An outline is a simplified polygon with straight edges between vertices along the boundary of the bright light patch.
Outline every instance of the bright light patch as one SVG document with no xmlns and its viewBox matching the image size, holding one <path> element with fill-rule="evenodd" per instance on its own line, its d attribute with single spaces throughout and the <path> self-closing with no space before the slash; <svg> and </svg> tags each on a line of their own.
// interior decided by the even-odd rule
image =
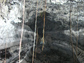
<svg viewBox="0 0 84 63">
<path fill-rule="evenodd" d="M 67 0 L 51 0 L 51 4 L 52 3 L 54 3 L 54 4 L 56 3 L 59 4 L 57 3 L 62 4 L 67 2 Z M 46 0 L 49 2 L 50 0 Z"/>
</svg>

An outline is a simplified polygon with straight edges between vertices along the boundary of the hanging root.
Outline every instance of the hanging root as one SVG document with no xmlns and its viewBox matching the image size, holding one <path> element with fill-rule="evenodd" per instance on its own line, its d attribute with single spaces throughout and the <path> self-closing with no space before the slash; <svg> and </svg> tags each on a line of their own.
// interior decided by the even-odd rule
<svg viewBox="0 0 84 63">
<path fill-rule="evenodd" d="M 77 53 L 78 53 L 77 49 L 78 45 L 78 34 L 77 32 L 77 37 L 76 46 L 76 59 L 77 57 Z M 78 14 L 77 16 L 77 30 L 78 32 Z M 77 13 L 78 11 L 78 2 L 77 4 Z M 76 62 L 77 63 L 77 59 Z"/>
<path fill-rule="evenodd" d="M 44 38 L 45 26 L 45 17 L 46 5 L 46 0 L 45 0 L 45 4 L 44 13 L 44 18 L 43 29 L 43 41 L 42 52 L 44 48 Z"/>
<path fill-rule="evenodd" d="M 6 42 L 5 44 L 5 58 L 4 63 L 6 63 L 6 52 L 7 54 L 6 49 Z"/>
<path fill-rule="evenodd" d="M 72 26 L 71 15 L 71 10 L 72 12 L 71 7 L 71 3 L 70 6 L 70 14 L 69 18 L 70 24 L 70 29 L 71 41 L 72 50 L 73 58 L 73 62 L 75 63 L 75 60 L 76 58 L 74 54 L 74 49 L 72 37 L 72 31 L 71 30 Z"/>
<path fill-rule="evenodd" d="M 24 0 L 24 4 L 23 11 L 23 18 L 22 29 L 20 41 L 19 48 L 19 63 L 20 63 L 20 59 L 21 55 L 20 57 L 21 50 L 22 40 L 24 27 L 24 18 L 25 6 L 25 0 Z"/>
<path fill-rule="evenodd" d="M 38 30 L 37 28 L 37 33 L 36 44 L 36 49 L 35 49 L 37 52 L 37 48 L 38 38 Z M 35 59 L 36 57 L 36 52 L 35 54 Z"/>
<path fill-rule="evenodd" d="M 37 23 L 37 14 L 38 4 L 38 0 L 37 1 L 37 3 L 36 14 L 35 26 L 35 28 L 34 39 L 33 50 L 32 61 L 32 63 L 34 62 L 34 53 L 36 40 L 36 35 Z"/>
</svg>

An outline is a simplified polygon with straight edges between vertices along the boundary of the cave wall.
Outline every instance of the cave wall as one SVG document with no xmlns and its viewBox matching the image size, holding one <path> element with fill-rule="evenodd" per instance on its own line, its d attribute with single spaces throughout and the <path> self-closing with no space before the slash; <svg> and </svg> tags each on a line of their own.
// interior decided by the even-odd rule
<svg viewBox="0 0 84 63">
<path fill-rule="evenodd" d="M 44 45 L 49 44 L 50 48 L 59 49 L 64 52 L 72 49 L 71 48 L 70 41 L 71 43 L 70 38 L 70 24 L 69 20 L 70 10 L 70 4 L 71 6 L 71 16 L 72 26 L 71 30 L 72 32 L 72 36 L 73 44 L 76 45 L 77 39 L 78 36 L 78 46 L 82 51 L 84 48 L 83 46 L 84 44 L 83 40 L 84 36 L 84 32 L 83 34 L 84 28 L 83 29 L 84 25 L 84 11 L 83 13 L 84 9 L 84 1 L 82 0 L 75 0 L 70 2 L 70 1 L 65 0 L 65 1 L 56 2 L 55 4 L 55 2 L 51 2 L 47 1 L 46 8 L 46 21 L 45 34 L 45 38 L 46 44 Z M 0 30 L 0 39 L 1 37 L 0 41 L 2 48 L 0 49 L 4 49 L 5 47 L 4 48 L 6 41 L 8 45 L 10 44 L 12 47 L 14 41 L 15 42 L 19 42 L 14 45 L 19 44 L 21 30 L 22 20 L 23 14 L 22 16 L 23 8 L 23 1 L 19 0 L 6 0 L 5 4 L 1 2 L 0 5 L 0 23 L 1 21 L 0 25 L 1 29 Z M 38 0 L 38 9 L 36 5 L 37 3 L 37 1 L 35 0 L 25 0 L 25 22 L 23 38 L 23 43 L 26 39 L 27 42 L 28 36 L 25 35 L 27 35 L 31 36 L 33 40 L 34 26 L 36 11 L 37 8 L 38 10 L 37 14 L 38 18 L 38 24 L 37 24 L 39 32 L 39 36 L 41 36 L 40 40 L 42 37 L 43 21 L 43 16 L 40 15 L 43 14 L 45 4 L 44 1 L 40 0 Z M 78 25 L 78 31 L 77 28 L 77 23 Z M 68 44 L 70 47 L 70 48 L 68 48 Z M 47 39 L 50 38 L 50 41 Z M 77 18 L 78 16 L 78 20 L 77 22 Z M 60 48 L 65 48 L 63 49 Z M 11 46 L 7 46 L 9 47 Z M 31 32 L 33 33 L 30 33 Z"/>
</svg>

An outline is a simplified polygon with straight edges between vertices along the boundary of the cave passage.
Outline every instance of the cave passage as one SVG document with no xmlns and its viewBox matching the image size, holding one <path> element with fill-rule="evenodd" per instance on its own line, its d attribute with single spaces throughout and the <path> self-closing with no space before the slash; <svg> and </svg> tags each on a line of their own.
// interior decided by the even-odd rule
<svg viewBox="0 0 84 63">
<path fill-rule="evenodd" d="M 45 12 L 45 32 L 58 31 L 60 31 L 68 29 L 70 27 L 66 27 L 61 23 L 65 20 L 58 21 L 54 21 L 53 18 L 51 21 L 48 16 L 51 16 L 49 13 Z M 37 28 L 39 36 L 43 37 L 43 24 L 44 12 L 40 13 L 40 14 L 37 18 Z M 27 23 L 29 24 L 25 23 L 30 26 L 30 27 L 34 32 L 35 24 L 35 17 L 34 20 L 32 23 Z M 69 23 L 68 22 L 68 24 L 69 24 Z"/>
</svg>

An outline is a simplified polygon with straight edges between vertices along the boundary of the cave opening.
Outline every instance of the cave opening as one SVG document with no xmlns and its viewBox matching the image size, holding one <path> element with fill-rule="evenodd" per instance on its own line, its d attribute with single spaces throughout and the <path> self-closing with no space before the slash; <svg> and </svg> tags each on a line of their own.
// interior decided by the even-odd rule
<svg viewBox="0 0 84 63">
<path fill-rule="evenodd" d="M 68 27 L 66 27 L 62 26 L 62 21 L 53 21 L 55 20 L 50 18 L 50 19 L 48 18 L 52 16 L 47 12 L 45 12 L 45 32 L 50 32 L 58 30 L 58 31 L 61 30 L 68 29 Z M 38 32 L 39 36 L 41 36 L 42 38 L 43 34 L 43 26 L 44 16 L 44 12 L 41 12 L 39 16 L 37 16 L 37 27 Z M 25 23 L 30 26 L 30 27 L 34 32 L 35 28 L 35 21 L 36 18 L 34 18 L 34 21 L 31 23 Z"/>
<path fill-rule="evenodd" d="M 52 31 L 56 31 L 54 32 L 58 31 L 57 33 L 57 35 L 61 37 L 62 36 L 63 39 L 64 37 L 63 41 L 65 38 L 65 40 L 67 39 L 63 36 L 65 35 L 60 32 L 59 31 L 63 31 L 68 29 L 69 27 L 68 25 L 67 27 L 64 25 L 68 24 L 69 26 L 69 23 L 63 23 L 64 20 L 61 19 L 61 21 L 54 21 L 52 18 L 52 20 L 48 18 L 52 16 L 48 13 L 46 11 L 45 13 L 45 38 L 46 36 L 45 40 L 47 40 L 47 43 L 45 45 L 47 46 L 45 46 L 43 51 L 41 50 L 42 48 L 42 44 L 44 44 L 40 42 L 43 42 L 41 40 L 43 36 L 43 24 L 44 12 L 40 13 L 40 14 L 37 18 L 37 27 L 39 38 L 38 37 L 39 42 L 38 40 L 37 50 L 38 49 L 40 50 L 36 52 L 35 50 L 36 54 L 36 58 L 34 59 L 34 63 L 74 63 L 74 61 L 76 61 L 77 60 L 78 62 L 77 58 L 75 57 L 76 58 L 73 62 L 73 57 L 72 55 L 67 55 L 69 54 L 64 53 L 61 51 L 55 49 L 51 49 L 51 46 L 50 48 L 49 43 L 53 41 L 53 39 L 58 40 L 62 39 L 60 37 L 60 39 L 52 37 L 51 40 L 52 41 L 48 41 L 51 39 L 47 37 L 51 36 L 51 34 L 46 34 L 49 32 L 54 33 Z M 34 21 L 31 23 L 26 24 L 29 25 L 32 30 L 35 31 L 34 27 L 35 29 L 35 19 L 34 17 Z M 30 56 L 31 62 L 30 63 L 32 62 L 32 55 Z M 56 34 L 52 35 L 54 36 Z M 41 48 L 38 47 L 39 45 L 40 47 Z M 61 35 L 59 35 L 60 33 Z"/>
</svg>

